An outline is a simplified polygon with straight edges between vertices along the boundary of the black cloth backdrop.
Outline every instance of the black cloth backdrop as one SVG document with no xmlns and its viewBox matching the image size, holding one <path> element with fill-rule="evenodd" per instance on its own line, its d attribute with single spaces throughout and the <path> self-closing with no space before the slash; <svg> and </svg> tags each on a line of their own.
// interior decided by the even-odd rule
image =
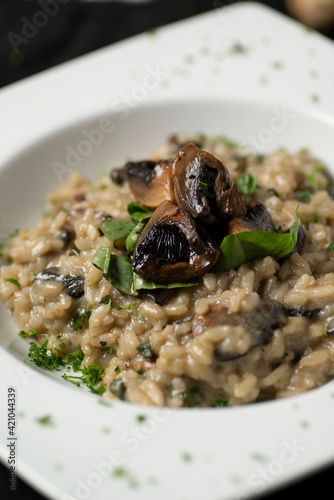
<svg viewBox="0 0 334 500">
<path fill-rule="evenodd" d="M 39 5 L 34 1 L 0 0 L 0 88 L 21 79 L 99 48 L 148 30 L 213 9 L 217 4 L 210 0 L 152 0 L 148 2 L 123 2 L 119 1 L 83 2 L 71 0 L 63 4 L 54 18 L 50 18 L 47 29 L 41 29 L 27 44 L 21 43 L 15 52 L 8 37 L 9 33 L 21 34 L 22 16 L 31 19 Z M 299 497 L 307 496 L 313 489 L 321 487 L 321 494 L 331 496 L 334 467 L 329 466 L 262 498 L 266 500 L 277 500 L 286 496 Z M 0 470 L 0 498 L 4 500 L 16 499 L 33 500 L 46 500 L 44 496 L 36 491 L 18 477 L 16 492 L 12 493 L 8 491 L 8 471 L 1 463 Z M 262 3 L 288 14 L 283 0 L 262 0 Z M 325 35 L 334 39 L 334 29 Z M 226 4 L 231 4 L 235 0 L 226 0 Z"/>
</svg>

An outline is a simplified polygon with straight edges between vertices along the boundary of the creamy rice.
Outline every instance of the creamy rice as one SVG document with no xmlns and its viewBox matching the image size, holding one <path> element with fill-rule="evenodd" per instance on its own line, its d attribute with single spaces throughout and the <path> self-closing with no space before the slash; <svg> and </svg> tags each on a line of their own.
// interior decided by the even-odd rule
<svg viewBox="0 0 334 500">
<path fill-rule="evenodd" d="M 83 353 L 82 367 L 100 365 L 102 378 L 95 386 L 104 388 L 103 397 L 109 399 L 120 398 L 133 403 L 179 407 L 237 405 L 294 395 L 323 385 L 334 377 L 334 252 L 328 247 L 334 239 L 334 205 L 331 179 L 326 169 L 306 150 L 291 154 L 281 149 L 263 157 L 241 149 L 223 138 L 188 137 L 174 136 L 151 156 L 153 160 L 174 158 L 183 144 L 192 141 L 224 162 L 233 181 L 245 172 L 258 179 L 256 191 L 248 197 L 262 203 L 281 232 L 288 230 L 294 222 L 297 206 L 300 225 L 306 234 L 306 244 L 303 249 L 279 260 L 269 256 L 254 260 L 229 271 L 207 271 L 195 286 L 175 288 L 164 303 L 157 303 L 150 295 L 128 295 L 112 285 L 91 262 L 101 247 L 108 248 L 117 256 L 126 255 L 123 247 L 116 248 L 99 229 L 108 216 L 121 220 L 129 219 L 128 204 L 136 199 L 126 181 L 117 185 L 108 174 L 103 174 L 92 184 L 77 171 L 48 197 L 46 209 L 34 227 L 20 230 L 3 252 L 3 258 L 10 261 L 1 267 L 0 282 L 0 298 L 11 313 L 19 331 L 40 346 L 47 340 L 47 350 L 63 355 L 75 352 L 80 347 Z M 265 300 L 279 302 L 289 313 L 280 325 L 273 325 L 268 339 L 251 349 L 252 333 L 241 318 L 251 318 Z M 235 353 L 234 359 L 217 358 L 217 346 Z M 227 319 L 214 323 L 205 320 L 217 314 Z M 55 267 L 57 272 L 53 279 L 46 279 L 45 270 L 52 271 Z"/>
</svg>

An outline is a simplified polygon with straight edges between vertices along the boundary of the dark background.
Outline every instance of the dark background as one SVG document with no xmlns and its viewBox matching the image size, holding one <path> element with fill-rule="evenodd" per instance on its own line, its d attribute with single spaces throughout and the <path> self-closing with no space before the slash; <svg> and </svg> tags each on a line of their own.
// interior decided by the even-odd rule
<svg viewBox="0 0 334 500">
<path fill-rule="evenodd" d="M 82 2 L 72 0 L 64 5 L 59 5 L 59 11 L 55 17 L 50 19 L 45 28 L 39 29 L 38 34 L 29 40 L 28 44 L 20 43 L 17 51 L 14 51 L 8 38 L 9 33 L 21 34 L 23 16 L 30 20 L 40 7 L 36 1 L 0 0 L 0 88 L 33 74 L 81 55 L 139 33 L 213 9 L 218 5 L 214 0 L 152 0 L 147 3 L 124 3 L 116 1 L 106 2 Z M 266 500 L 278 500 L 287 495 L 298 497 L 309 496 L 315 488 L 323 495 L 331 497 L 333 489 L 334 467 L 329 467 L 270 495 L 262 498 Z M 16 493 L 12 494 L 8 490 L 8 471 L 2 464 L 0 470 L 0 498 L 4 500 L 16 499 L 33 500 L 46 500 L 42 496 L 18 478 Z M 284 1 L 264 0 L 260 2 L 288 15 Z M 334 26 L 326 30 L 325 35 L 334 40 Z M 234 0 L 227 0 L 225 4 L 231 4 Z"/>
</svg>

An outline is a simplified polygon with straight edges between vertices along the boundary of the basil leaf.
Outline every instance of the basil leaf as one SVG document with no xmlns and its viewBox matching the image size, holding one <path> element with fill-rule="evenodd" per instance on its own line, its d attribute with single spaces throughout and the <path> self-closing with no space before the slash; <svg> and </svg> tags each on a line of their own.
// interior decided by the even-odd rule
<svg viewBox="0 0 334 500">
<path fill-rule="evenodd" d="M 326 248 L 326 250 L 328 253 L 334 250 L 334 241 L 332 241 Z"/>
<path fill-rule="evenodd" d="M 102 232 L 113 245 L 117 241 L 128 237 L 131 232 L 135 226 L 135 222 L 131 219 L 121 220 L 117 220 L 109 217 L 107 220 L 100 225 L 100 229 Z"/>
<path fill-rule="evenodd" d="M 106 279 L 114 286 L 125 293 L 132 295 L 137 295 L 133 288 L 133 273 L 131 260 L 127 257 L 119 256 L 111 254 L 111 249 L 109 248 L 101 247 L 94 256 L 92 261 L 93 265 L 102 271 L 105 279 Z"/>
<path fill-rule="evenodd" d="M 134 290 L 146 290 L 144 289 L 150 290 L 160 288 L 165 288 L 170 289 L 174 288 L 189 287 L 198 285 L 199 283 L 198 281 L 188 282 L 178 282 L 162 284 L 163 283 L 157 283 L 150 281 L 146 280 L 138 274 L 134 273 L 133 278 L 133 282 Z"/>
<path fill-rule="evenodd" d="M 111 248 L 101 247 L 94 256 L 92 261 L 93 265 L 102 271 L 104 275 L 108 273 L 111 254 Z"/>
<path fill-rule="evenodd" d="M 279 258 L 289 254 L 296 246 L 298 235 L 298 220 L 297 207 L 296 214 L 296 218 L 288 233 L 276 233 L 259 231 L 239 233 L 227 236 L 223 240 L 220 247 L 221 253 L 219 258 L 214 267 L 215 270 L 228 271 L 250 261 L 268 256 Z"/>
<path fill-rule="evenodd" d="M 128 211 L 131 217 L 137 222 L 141 222 L 145 220 L 147 221 L 153 214 L 153 211 L 144 206 L 139 202 L 133 202 L 128 205 Z"/>
<path fill-rule="evenodd" d="M 138 222 L 129 234 L 125 241 L 125 247 L 128 253 L 132 254 L 134 251 L 141 233 L 144 228 L 146 224 L 146 221 L 141 221 L 143 222 Z"/>
<path fill-rule="evenodd" d="M 250 195 L 254 193 L 257 186 L 258 180 L 258 176 L 254 177 L 251 175 L 247 173 L 246 173 L 242 175 L 237 179 L 237 185 L 239 190 L 241 194 L 246 195 Z"/>
</svg>

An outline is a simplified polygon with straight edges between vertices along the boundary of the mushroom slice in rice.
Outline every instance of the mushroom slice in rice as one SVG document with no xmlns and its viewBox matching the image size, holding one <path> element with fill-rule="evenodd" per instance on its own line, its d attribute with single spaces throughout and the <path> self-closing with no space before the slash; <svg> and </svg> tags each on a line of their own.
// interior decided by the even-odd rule
<svg viewBox="0 0 334 500">
<path fill-rule="evenodd" d="M 172 174 L 172 162 L 165 160 L 161 160 L 157 162 L 149 160 L 136 162 L 128 162 L 123 169 L 120 169 L 112 174 L 112 179 L 117 182 L 120 179 L 127 179 L 131 190 L 137 201 L 150 208 L 156 208 L 165 200 L 173 201 L 174 197 Z"/>
<path fill-rule="evenodd" d="M 221 342 L 216 344 L 214 351 L 214 360 L 219 363 L 236 359 L 245 355 L 253 349 L 261 345 L 265 345 L 270 341 L 273 330 L 281 326 L 285 323 L 287 316 L 285 307 L 279 302 L 268 299 L 265 299 L 256 306 L 252 312 L 246 313 L 237 313 L 227 314 L 227 310 L 212 306 L 206 314 L 202 316 L 195 317 L 192 328 L 192 332 L 193 336 L 200 335 L 210 328 L 218 326 L 230 326 L 237 327 L 232 331 L 236 333 L 237 339 L 233 334 L 228 336 Z"/>
<path fill-rule="evenodd" d="M 275 226 L 269 213 L 263 204 L 259 202 L 256 202 L 249 207 L 245 216 L 241 217 L 236 217 L 232 219 L 229 223 L 228 228 L 228 234 L 234 234 L 243 232 L 258 231 L 266 231 L 275 232 Z"/>
</svg>

